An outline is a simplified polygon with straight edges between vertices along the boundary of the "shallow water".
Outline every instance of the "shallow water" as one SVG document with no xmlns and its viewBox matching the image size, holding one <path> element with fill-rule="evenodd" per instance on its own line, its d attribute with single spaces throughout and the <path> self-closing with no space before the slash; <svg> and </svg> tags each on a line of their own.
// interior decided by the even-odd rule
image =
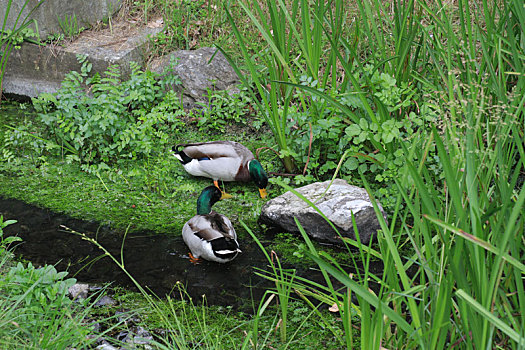
<svg viewBox="0 0 525 350">
<path fill-rule="evenodd" d="M 123 245 L 124 232 L 92 222 L 75 219 L 27 204 L 21 201 L 0 198 L 0 215 L 4 215 L 4 220 L 14 219 L 18 222 L 3 229 L 6 235 L 16 235 L 24 240 L 16 245 L 15 253 L 37 265 L 52 264 L 60 271 L 67 270 L 70 277 L 75 277 L 78 281 L 93 284 L 111 283 L 136 290 L 135 286 L 128 276 L 108 256 L 100 258 L 104 253 L 95 245 L 60 227 L 62 225 L 93 238 L 119 260 L 122 252 L 126 269 L 141 286 L 161 297 L 170 294 L 178 296 L 175 285 L 179 281 L 184 284 L 189 295 L 195 300 L 200 300 L 205 294 L 207 304 L 230 306 L 250 313 L 253 303 L 257 306 L 260 299 L 266 290 L 276 286 L 254 273 L 254 268 L 269 270 L 268 261 L 253 240 L 239 242 L 243 253 L 230 263 L 222 264 L 205 261 L 196 265 L 190 262 L 187 255 L 189 251 L 180 234 L 166 235 L 144 232 L 128 234 Z M 299 266 L 288 266 L 283 267 L 296 269 L 297 275 L 325 285 L 323 275 L 316 269 Z M 380 275 L 383 267 L 381 262 L 371 262 L 370 267 L 372 273 Z M 332 284 L 337 289 L 343 286 L 333 279 Z"/>
<path fill-rule="evenodd" d="M 178 280 L 185 285 L 190 296 L 199 300 L 204 294 L 209 305 L 231 305 L 235 307 L 245 306 L 253 298 L 258 299 L 271 284 L 254 274 L 253 267 L 265 268 L 267 263 L 262 253 L 254 242 L 240 242 L 243 253 L 230 263 L 220 264 L 205 261 L 197 265 L 190 263 L 187 256 L 188 250 L 180 235 L 164 235 L 141 232 L 127 235 L 123 247 L 124 264 L 127 270 L 143 287 L 148 288 L 157 295 L 162 296 L 171 292 Z M 15 248 L 15 253 L 37 265 L 52 264 L 59 270 L 66 270 L 80 282 L 93 283 L 113 282 L 119 285 L 134 288 L 133 283 L 119 267 L 108 257 L 97 260 L 103 253 L 99 248 L 77 235 L 61 229 L 60 224 L 94 238 L 114 256 L 120 259 L 121 249 L 124 232 L 101 226 L 97 223 L 75 219 L 43 209 L 38 208 L 20 201 L 0 198 L 0 214 L 4 216 L 4 220 L 15 219 L 19 222 L 4 229 L 6 235 L 17 235 L 24 240 Z"/>
</svg>

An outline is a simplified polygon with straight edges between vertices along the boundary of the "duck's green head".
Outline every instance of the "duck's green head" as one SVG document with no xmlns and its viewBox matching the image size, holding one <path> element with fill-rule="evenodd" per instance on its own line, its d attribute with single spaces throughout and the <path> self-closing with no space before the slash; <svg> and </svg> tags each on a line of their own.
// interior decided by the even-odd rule
<svg viewBox="0 0 525 350">
<path fill-rule="evenodd" d="M 259 161 L 254 159 L 249 162 L 248 167 L 250 175 L 252 179 L 255 183 L 259 189 L 260 194 L 261 198 L 265 198 L 267 194 L 266 189 L 268 182 L 268 177 L 262 166 Z"/>
<path fill-rule="evenodd" d="M 228 194 L 223 192 L 217 187 L 212 185 L 205 188 L 201 193 L 197 201 L 197 215 L 206 215 L 210 213 L 213 205 L 218 201 L 227 198 L 231 198 L 232 196 Z"/>
</svg>

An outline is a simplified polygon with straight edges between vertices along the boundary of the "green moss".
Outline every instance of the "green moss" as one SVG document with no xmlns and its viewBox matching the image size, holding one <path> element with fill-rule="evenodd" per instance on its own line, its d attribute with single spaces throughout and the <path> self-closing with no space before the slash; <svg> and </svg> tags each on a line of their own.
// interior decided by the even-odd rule
<svg viewBox="0 0 525 350">
<path fill-rule="evenodd" d="M 14 198 L 78 218 L 93 220 L 119 228 L 124 228 L 130 225 L 132 230 L 149 230 L 159 233 L 179 232 L 186 221 L 196 214 L 195 203 L 201 189 L 209 185 L 212 181 L 185 176 L 181 165 L 173 158 L 172 164 L 173 170 L 170 175 L 162 178 L 153 190 L 148 182 L 147 169 L 134 176 L 121 175 L 116 176 L 88 174 L 80 170 L 77 165 L 63 164 L 57 160 L 49 159 L 47 164 L 36 169 L 27 161 L 22 161 L 16 170 L 0 170 L 0 193 L 7 197 Z M 257 211 L 263 205 L 254 186 L 246 185 L 226 184 L 227 190 L 234 195 L 235 199 L 218 202 L 214 208 L 219 212 L 226 212 L 234 222 L 242 220 L 253 227 L 257 218 Z"/>
</svg>

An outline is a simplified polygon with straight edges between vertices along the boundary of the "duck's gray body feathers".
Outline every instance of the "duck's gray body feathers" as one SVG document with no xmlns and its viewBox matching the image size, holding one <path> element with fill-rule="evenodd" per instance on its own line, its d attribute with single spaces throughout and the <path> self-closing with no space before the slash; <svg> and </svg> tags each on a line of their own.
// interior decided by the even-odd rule
<svg viewBox="0 0 525 350">
<path fill-rule="evenodd" d="M 240 251 L 235 230 L 231 222 L 226 216 L 213 211 L 209 214 L 203 215 L 196 215 L 185 224 L 182 230 L 183 239 L 190 249 L 194 258 L 200 258 L 221 263 L 225 263 L 234 259 Z"/>
<path fill-rule="evenodd" d="M 250 161 L 254 159 L 253 153 L 240 143 L 233 141 L 212 141 L 214 142 L 193 143 L 177 145 L 174 149 L 174 154 L 183 164 L 186 171 L 192 175 L 212 178 L 213 180 L 232 181 L 242 181 L 246 182 L 251 180 L 248 165 Z"/>
</svg>

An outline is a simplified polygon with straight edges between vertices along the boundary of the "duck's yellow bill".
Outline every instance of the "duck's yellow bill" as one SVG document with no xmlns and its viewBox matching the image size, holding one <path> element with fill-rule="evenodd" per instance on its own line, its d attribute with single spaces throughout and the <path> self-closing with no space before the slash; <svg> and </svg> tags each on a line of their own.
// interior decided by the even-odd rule
<svg viewBox="0 0 525 350">
<path fill-rule="evenodd" d="M 267 192 L 266 189 L 259 189 L 260 194 L 261 198 L 265 198 L 267 196 Z"/>
<path fill-rule="evenodd" d="M 222 192 L 221 190 L 222 195 L 221 193 L 221 199 L 220 197 L 221 201 L 223 199 L 233 198 L 233 196 L 225 192 Z"/>
</svg>

